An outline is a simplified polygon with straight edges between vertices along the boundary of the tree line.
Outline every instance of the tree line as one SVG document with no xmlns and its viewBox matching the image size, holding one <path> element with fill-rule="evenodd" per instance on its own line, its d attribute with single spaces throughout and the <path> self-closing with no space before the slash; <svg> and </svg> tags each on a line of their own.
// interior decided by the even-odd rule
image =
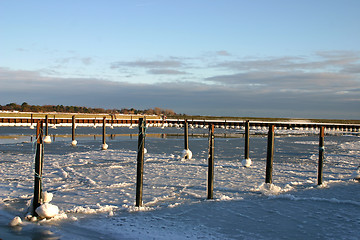
<svg viewBox="0 0 360 240">
<path fill-rule="evenodd" d="M 4 105 L 5 106 L 0 105 L 0 110 L 7 111 L 31 112 L 51 112 L 74 113 L 87 113 L 92 114 L 97 113 L 104 114 L 102 113 L 111 114 L 129 114 L 152 115 L 161 115 L 172 116 L 177 115 L 173 110 L 169 109 L 163 109 L 156 107 L 152 109 L 139 110 L 132 108 L 112 109 L 96 108 L 92 108 L 80 106 L 74 106 L 52 105 L 45 105 L 41 106 L 37 105 L 31 105 L 25 102 L 20 105 L 15 103 L 11 103 Z"/>
</svg>

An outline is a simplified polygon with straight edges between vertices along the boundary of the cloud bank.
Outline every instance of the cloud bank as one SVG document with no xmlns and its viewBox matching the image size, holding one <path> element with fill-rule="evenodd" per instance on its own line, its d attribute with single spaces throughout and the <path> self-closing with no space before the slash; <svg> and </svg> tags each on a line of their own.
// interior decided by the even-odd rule
<svg viewBox="0 0 360 240">
<path fill-rule="evenodd" d="M 262 59 L 242 59 L 220 60 L 212 62 L 210 66 L 201 66 L 200 70 L 191 65 L 186 59 L 171 59 L 160 61 L 147 60 L 129 61 L 120 61 L 111 63 L 110 68 L 115 69 L 145 69 L 147 74 L 167 76 L 183 76 L 177 80 L 161 81 L 147 84 L 141 83 L 132 83 L 128 80 L 117 81 L 95 78 L 66 78 L 45 76 L 36 71 L 23 71 L 0 68 L 0 105 L 12 102 L 22 103 L 24 101 L 38 105 L 50 104 L 79 105 L 92 107 L 115 108 L 132 107 L 141 109 L 157 107 L 171 109 L 179 113 L 209 115 L 272 117 L 329 118 L 348 119 L 360 119 L 360 74 L 359 54 L 348 52 L 318 52 L 312 59 L 301 57 L 277 57 Z M 227 58 L 233 58 L 232 54 L 225 51 L 219 51 L 214 54 Z M 196 71 L 208 71 L 206 77 L 190 78 L 196 75 Z"/>
</svg>

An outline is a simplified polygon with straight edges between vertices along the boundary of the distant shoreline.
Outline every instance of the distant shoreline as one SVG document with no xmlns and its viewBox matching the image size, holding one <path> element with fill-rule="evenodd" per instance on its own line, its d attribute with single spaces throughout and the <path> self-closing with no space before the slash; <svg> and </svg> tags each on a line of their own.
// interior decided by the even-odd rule
<svg viewBox="0 0 360 240">
<path fill-rule="evenodd" d="M 360 124 L 360 120 L 336 119 L 317 119 L 295 118 L 276 118 L 254 117 L 240 117 L 218 116 L 212 116 L 190 115 L 176 115 L 172 116 L 167 116 L 167 118 L 175 119 L 177 118 L 181 119 L 198 120 L 220 120 L 239 121 L 243 121 L 250 120 L 248 121 L 282 122 L 293 122 L 316 123 L 328 123 L 351 124 Z M 32 114 L 34 118 L 45 118 L 46 114 L 50 118 L 69 118 L 74 115 L 80 118 L 101 118 L 105 117 L 110 118 L 113 116 L 117 118 L 128 119 L 137 119 L 140 117 L 146 116 L 149 119 L 160 119 L 163 117 L 160 115 L 155 115 L 133 114 L 126 114 L 92 113 L 82 113 L 60 112 L 28 112 L 6 111 L 0 111 L 0 118 L 17 117 L 31 117 Z"/>
</svg>

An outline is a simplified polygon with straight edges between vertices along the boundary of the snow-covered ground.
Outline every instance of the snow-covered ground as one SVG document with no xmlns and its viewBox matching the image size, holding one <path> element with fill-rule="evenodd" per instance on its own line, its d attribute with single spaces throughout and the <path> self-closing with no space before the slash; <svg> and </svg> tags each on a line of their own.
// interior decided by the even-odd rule
<svg viewBox="0 0 360 240">
<path fill-rule="evenodd" d="M 206 200 L 208 141 L 206 137 L 190 138 L 189 143 L 193 156 L 191 160 L 182 160 L 183 137 L 170 136 L 170 133 L 182 133 L 183 129 L 169 128 L 148 128 L 148 133 L 161 133 L 147 138 L 144 171 L 143 207 L 135 208 L 135 191 L 137 144 L 137 129 L 120 128 L 108 129 L 107 134 L 121 134 L 130 133 L 134 135 L 119 135 L 107 140 L 109 150 L 101 150 L 101 141 L 100 128 L 76 128 L 77 134 L 83 134 L 76 147 L 71 146 L 71 137 L 62 135 L 72 133 L 70 128 L 50 129 L 50 134 L 57 134 L 51 144 L 45 144 L 43 190 L 53 194 L 51 203 L 59 207 L 60 213 L 54 218 L 37 222 L 24 221 L 24 217 L 33 194 L 34 175 L 33 168 L 34 162 L 33 145 L 29 137 L 35 130 L 18 127 L 0 127 L 0 239 L 277 239 L 358 239 L 360 235 L 360 184 L 350 177 L 360 163 L 360 138 L 358 133 L 341 134 L 334 132 L 325 136 L 325 147 L 324 184 L 317 187 L 318 135 L 311 130 L 292 131 L 278 130 L 275 142 L 273 186 L 264 185 L 267 144 L 267 135 L 250 136 L 250 156 L 252 164 L 249 168 L 242 167 L 244 138 L 215 138 L 215 165 L 214 200 Z M 14 227 L 8 225 L 15 216 L 21 217 L 22 223 Z M 206 136 L 209 130 L 194 128 L 189 133 L 202 133 Z M 215 133 L 234 133 L 239 130 L 215 129 Z"/>
</svg>

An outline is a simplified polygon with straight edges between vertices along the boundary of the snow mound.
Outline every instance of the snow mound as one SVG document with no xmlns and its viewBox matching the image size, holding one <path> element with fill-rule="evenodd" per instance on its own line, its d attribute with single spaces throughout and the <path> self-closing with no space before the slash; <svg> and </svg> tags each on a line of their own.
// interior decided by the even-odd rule
<svg viewBox="0 0 360 240">
<path fill-rule="evenodd" d="M 258 191 L 267 196 L 269 196 L 278 195 L 282 193 L 287 192 L 293 189 L 290 185 L 287 185 L 283 188 L 280 187 L 273 184 L 266 183 L 262 183 L 258 188 L 252 190 Z"/>
<path fill-rule="evenodd" d="M 77 140 L 73 140 L 71 144 L 72 146 L 76 146 L 77 144 Z"/>
<path fill-rule="evenodd" d="M 20 217 L 18 216 L 15 217 L 15 218 L 10 221 L 9 226 L 13 227 L 18 226 L 22 224 L 22 221 Z"/>
<path fill-rule="evenodd" d="M 191 159 L 192 157 L 192 152 L 188 149 L 184 149 L 182 152 L 182 159 Z"/>
<path fill-rule="evenodd" d="M 41 205 L 35 210 L 39 217 L 44 218 L 52 218 L 59 214 L 59 208 L 55 205 L 49 203 L 45 203 Z"/>
<path fill-rule="evenodd" d="M 252 163 L 251 159 L 249 158 L 245 159 L 242 160 L 242 165 L 247 168 L 248 167 L 250 167 Z"/>
<path fill-rule="evenodd" d="M 52 193 L 48 193 L 47 191 L 43 192 L 42 193 L 42 199 L 43 203 L 47 203 L 51 202 L 53 198 L 53 194 Z"/>
<path fill-rule="evenodd" d="M 107 150 L 108 148 L 108 144 L 104 143 L 103 145 L 102 143 L 102 147 L 101 145 L 102 150 Z"/>
<path fill-rule="evenodd" d="M 48 134 L 47 137 L 46 135 L 43 141 L 46 143 L 51 143 L 51 138 Z"/>
</svg>

